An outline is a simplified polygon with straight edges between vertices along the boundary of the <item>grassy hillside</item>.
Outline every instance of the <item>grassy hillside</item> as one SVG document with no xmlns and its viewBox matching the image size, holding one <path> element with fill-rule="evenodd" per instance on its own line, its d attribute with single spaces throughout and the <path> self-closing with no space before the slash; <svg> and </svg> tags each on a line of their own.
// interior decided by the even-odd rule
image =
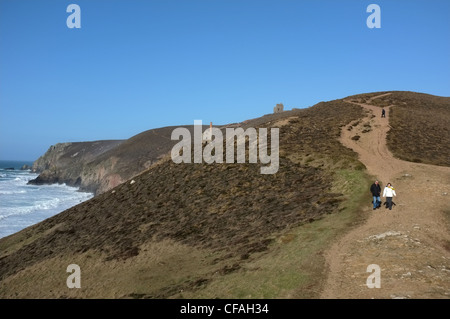
<svg viewBox="0 0 450 319">
<path fill-rule="evenodd" d="M 175 164 L 167 157 L 131 180 L 90 200 L 9 237 L 0 239 L 0 297 L 153 298 L 310 298 L 318 296 L 327 272 L 322 252 L 348 229 L 364 221 L 359 208 L 368 201 L 367 191 L 370 183 L 354 152 L 342 146 L 337 140 L 342 127 L 365 116 L 361 107 L 340 100 L 318 103 L 311 108 L 268 115 L 241 123 L 243 127 L 280 127 L 280 169 L 275 175 L 260 175 L 260 164 Z M 371 101 L 372 93 L 351 98 L 382 106 L 391 105 L 389 146 L 397 157 L 448 166 L 448 99 L 407 92 L 395 92 Z M 68 289 L 66 285 L 66 266 L 77 263 L 82 269 L 82 289 Z M 126 157 L 136 152 L 135 158 L 146 159 L 131 142 Z M 143 144 L 147 139 L 136 136 Z"/>
<path fill-rule="evenodd" d="M 0 240 L 0 297 L 128 297 L 133 298 L 212 297 L 230 298 L 251 297 L 316 297 L 324 278 L 325 268 L 322 252 L 336 237 L 363 218 L 357 215 L 357 209 L 366 194 L 368 183 L 356 154 L 342 146 L 337 140 L 341 127 L 363 116 L 361 107 L 338 100 L 319 104 L 309 109 L 285 112 L 247 121 L 243 126 L 262 127 L 280 127 L 280 167 L 278 173 L 271 175 L 260 175 L 260 164 L 174 164 L 169 158 L 116 188 L 20 232 Z M 82 268 L 83 288 L 76 290 L 67 289 L 65 268 L 74 262 Z"/>
</svg>

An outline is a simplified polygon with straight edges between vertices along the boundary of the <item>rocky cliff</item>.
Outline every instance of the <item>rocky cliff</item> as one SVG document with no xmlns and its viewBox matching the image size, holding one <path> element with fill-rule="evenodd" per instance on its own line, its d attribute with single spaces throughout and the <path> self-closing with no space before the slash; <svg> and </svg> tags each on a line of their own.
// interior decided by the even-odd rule
<svg viewBox="0 0 450 319">
<path fill-rule="evenodd" d="M 66 143 L 61 143 L 51 146 L 46 153 L 33 163 L 32 171 L 41 174 L 36 178 L 28 183 L 32 184 L 41 184 L 64 183 L 70 186 L 80 187 L 80 190 L 100 194 L 118 185 L 146 169 L 159 160 L 168 153 L 176 142 L 171 140 L 171 133 L 175 127 L 164 127 L 143 132 L 126 140 L 112 140 L 88 142 Z M 189 129 L 193 134 L 193 126 L 183 126 Z"/>
<path fill-rule="evenodd" d="M 83 188 L 83 190 L 96 191 L 96 187 L 90 184 L 89 181 L 83 181 L 82 176 L 86 165 L 103 153 L 115 148 L 120 145 L 123 141 L 117 140 L 112 140 L 108 141 L 81 142 L 71 143 L 60 143 L 50 146 L 46 153 L 33 163 L 32 171 L 40 174 L 37 178 L 29 182 L 31 184 L 41 184 L 64 183 L 71 186 L 78 186 Z"/>
</svg>

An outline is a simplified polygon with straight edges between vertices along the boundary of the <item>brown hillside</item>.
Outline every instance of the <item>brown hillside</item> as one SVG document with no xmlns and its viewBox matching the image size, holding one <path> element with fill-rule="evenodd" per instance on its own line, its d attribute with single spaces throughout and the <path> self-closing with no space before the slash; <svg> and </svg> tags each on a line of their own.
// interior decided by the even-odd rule
<svg viewBox="0 0 450 319">
<path fill-rule="evenodd" d="M 73 208 L 13 235 L 0 239 L 0 298 L 77 297 L 84 298 L 318 298 L 325 284 L 327 269 L 326 256 L 330 256 L 331 282 L 325 296 L 357 296 L 354 292 L 370 295 L 360 278 L 369 263 L 380 258 L 388 265 L 400 267 L 404 260 L 392 259 L 394 251 L 408 259 L 412 270 L 418 262 L 428 273 L 427 261 L 440 266 L 442 246 L 448 243 L 432 236 L 437 225 L 443 225 L 441 211 L 446 190 L 445 175 L 434 169 L 433 207 L 416 194 L 423 189 L 411 188 L 409 179 L 426 180 L 428 166 L 394 160 L 386 148 L 385 137 L 389 124 L 375 114 L 378 108 L 372 104 L 392 106 L 389 121 L 404 107 L 412 114 L 420 114 L 420 105 L 427 105 L 427 109 L 442 110 L 441 118 L 446 118 L 446 100 L 407 92 L 353 96 L 348 99 L 320 103 L 310 108 L 268 115 L 241 123 L 245 127 L 280 127 L 280 168 L 275 175 L 260 175 L 260 164 L 175 164 L 167 157 L 132 179 Z M 368 215 L 369 185 L 358 155 L 373 175 L 393 181 L 399 189 L 399 194 L 411 193 L 405 202 L 398 202 L 400 215 Z M 408 240 L 415 231 L 423 248 L 405 249 L 401 242 L 384 241 L 373 246 L 369 236 L 383 234 L 394 229 L 408 236 L 392 236 L 397 240 Z M 67 289 L 65 268 L 74 262 L 82 268 L 82 289 Z M 425 135 L 431 130 L 423 130 L 418 137 L 440 148 L 444 139 L 434 140 Z M 135 158 L 146 159 L 131 143 L 124 157 L 136 152 Z M 324 253 L 334 242 L 339 247 L 329 254 Z M 340 144 L 341 138 L 359 153 Z M 441 275 L 432 279 L 447 284 Z M 416 276 L 418 285 L 423 286 L 422 277 Z M 102 163 L 112 159 L 105 154 Z M 421 253 L 428 254 L 424 260 L 419 259 Z M 366 217 L 369 222 L 358 228 Z M 402 288 L 407 292 L 410 287 L 406 283 Z M 399 276 L 409 270 L 401 268 Z"/>
<path fill-rule="evenodd" d="M 299 241 L 308 241 L 319 233 L 303 238 L 301 233 L 295 235 L 300 226 L 343 211 L 347 206 L 348 184 L 337 184 L 340 179 L 336 172 L 361 170 L 363 166 L 356 160 L 356 154 L 342 146 L 337 140 L 342 126 L 364 115 L 360 107 L 339 100 L 319 104 L 309 109 L 285 112 L 250 121 L 247 125 L 266 127 L 280 127 L 280 167 L 278 173 L 271 175 L 260 175 L 260 164 L 175 164 L 170 160 L 164 161 L 116 188 L 20 232 L 0 240 L 1 255 L 0 260 L 0 296 L 59 297 L 70 295 L 82 297 L 176 297 L 193 295 L 203 289 L 205 295 L 210 296 L 209 287 L 219 296 L 236 296 L 225 290 L 211 288 L 223 284 L 223 279 L 245 271 L 247 276 L 257 275 L 259 267 L 252 270 L 251 263 L 274 259 L 280 250 Z M 319 285 L 322 280 L 320 276 L 309 274 L 324 272 L 323 262 L 298 276 L 298 262 L 321 260 L 320 254 L 312 253 L 305 247 L 304 252 L 306 259 L 287 258 L 287 271 L 293 278 L 292 283 Z M 90 288 L 82 291 L 69 291 L 65 286 L 64 273 L 55 277 L 50 276 L 66 263 L 81 263 Z M 269 292 L 258 292 L 261 296 L 277 294 L 291 294 L 276 277 L 272 283 L 280 287 Z M 29 275 L 47 279 L 36 290 L 30 286 Z M 118 279 L 122 284 L 103 282 L 104 277 L 98 271 Z M 348 221 L 332 225 L 330 236 Z M 273 275 L 282 275 L 278 269 Z"/>
<path fill-rule="evenodd" d="M 431 95 L 412 92 L 394 91 L 390 95 L 386 95 L 376 99 L 371 100 L 369 104 L 383 107 L 390 106 L 389 123 L 391 128 L 387 136 L 387 144 L 389 148 L 393 153 L 395 157 L 408 161 L 446 166 L 450 166 L 450 97 L 440 97 Z M 361 102 L 365 103 L 375 94 L 381 94 L 386 92 L 378 92 L 380 93 L 365 94 L 352 97 L 357 99 Z"/>
</svg>

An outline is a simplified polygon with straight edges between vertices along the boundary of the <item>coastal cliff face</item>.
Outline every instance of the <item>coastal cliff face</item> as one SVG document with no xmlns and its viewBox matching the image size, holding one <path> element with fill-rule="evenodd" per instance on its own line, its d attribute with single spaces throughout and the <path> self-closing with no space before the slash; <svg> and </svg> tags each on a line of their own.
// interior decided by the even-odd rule
<svg viewBox="0 0 450 319">
<path fill-rule="evenodd" d="M 41 184 L 64 183 L 70 186 L 77 186 L 89 191 L 95 191 L 95 187 L 88 181 L 83 181 L 82 176 L 85 166 L 100 155 L 120 145 L 124 141 L 118 140 L 108 140 L 106 141 L 83 142 L 69 143 L 60 143 L 50 146 L 46 153 L 33 163 L 32 171 L 41 174 L 35 179 L 29 182 L 32 184 Z"/>
<path fill-rule="evenodd" d="M 62 143 L 51 146 L 46 153 L 33 163 L 32 171 L 41 174 L 36 178 L 28 183 L 36 185 L 58 183 L 64 183 L 69 186 L 77 186 L 80 190 L 100 194 L 113 188 L 148 168 L 166 155 L 177 141 L 171 141 L 171 132 L 177 127 L 164 127 L 143 132 L 126 140 L 111 140 L 90 142 Z M 193 126 L 183 126 L 190 130 L 193 135 Z"/>
</svg>

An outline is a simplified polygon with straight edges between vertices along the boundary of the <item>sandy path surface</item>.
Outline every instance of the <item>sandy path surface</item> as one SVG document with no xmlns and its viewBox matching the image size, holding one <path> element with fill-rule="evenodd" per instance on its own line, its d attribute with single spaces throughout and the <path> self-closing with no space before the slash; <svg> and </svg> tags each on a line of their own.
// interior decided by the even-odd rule
<svg viewBox="0 0 450 319">
<path fill-rule="evenodd" d="M 386 144 L 386 134 L 389 129 L 389 106 L 386 110 L 386 118 L 381 118 L 381 108 L 371 105 L 352 102 L 366 109 L 368 115 L 349 131 L 351 123 L 343 128 L 341 135 L 341 142 L 359 154 L 360 161 L 365 164 L 370 174 L 380 181 L 382 192 L 386 182 L 391 182 L 396 190 L 398 196 L 394 198 L 396 206 L 390 211 L 383 207 L 374 211 L 369 200 L 367 206 L 359 213 L 371 215 L 365 224 L 352 230 L 335 243 L 325 255 L 329 268 L 329 273 L 321 298 L 450 298 L 450 234 L 448 222 L 445 218 L 443 212 L 450 211 L 450 168 L 407 162 L 393 158 Z M 380 266 L 380 288 L 369 288 L 366 283 L 371 273 L 367 272 L 367 267 L 372 264 Z M 356 135 L 360 135 L 360 140 L 351 140 Z M 369 128 L 370 132 L 361 133 Z M 369 199 L 370 193 L 367 189 Z"/>
</svg>

